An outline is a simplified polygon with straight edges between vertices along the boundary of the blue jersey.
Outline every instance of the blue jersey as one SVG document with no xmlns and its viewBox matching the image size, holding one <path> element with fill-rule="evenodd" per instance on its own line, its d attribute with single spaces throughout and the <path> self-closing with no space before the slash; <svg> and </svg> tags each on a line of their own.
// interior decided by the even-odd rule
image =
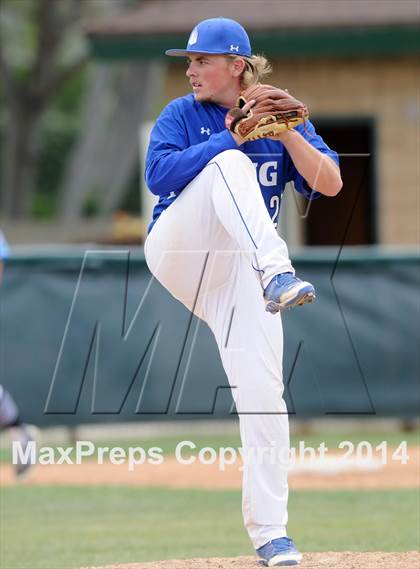
<svg viewBox="0 0 420 569">
<path fill-rule="evenodd" d="M 245 143 L 238 147 L 234 139 L 225 127 L 224 120 L 228 109 L 213 103 L 198 103 L 192 93 L 173 101 L 163 110 L 152 129 L 145 167 L 145 180 L 152 193 L 160 197 L 153 211 L 153 218 L 149 228 L 149 232 L 160 215 L 179 195 L 188 183 L 194 179 L 214 156 L 228 149 L 238 149 L 246 154 L 251 160 L 256 168 L 257 177 L 265 203 L 273 222 L 277 223 L 282 195 L 286 184 L 290 181 L 294 182 L 295 189 L 310 200 L 320 195 L 312 190 L 296 169 L 289 155 L 281 142 L 267 139 L 262 139 Z M 316 134 L 312 122 L 306 121 L 306 127 L 300 125 L 296 128 L 309 143 L 320 151 L 330 156 L 338 165 L 338 155 L 326 145 L 320 136 Z"/>
<path fill-rule="evenodd" d="M 4 235 L 0 229 L 0 262 L 4 260 L 9 256 L 10 252 L 8 245 L 4 236 Z"/>
</svg>

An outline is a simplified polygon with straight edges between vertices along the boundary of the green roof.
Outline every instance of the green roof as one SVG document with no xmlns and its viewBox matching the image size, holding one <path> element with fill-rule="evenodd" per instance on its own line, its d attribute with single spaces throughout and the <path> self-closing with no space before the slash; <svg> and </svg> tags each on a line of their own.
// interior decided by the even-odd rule
<svg viewBox="0 0 420 569">
<path fill-rule="evenodd" d="M 284 58 L 303 57 L 339 57 L 390 56 L 412 54 L 420 54 L 420 25 L 389 26 L 317 28 L 255 31 L 251 36 L 254 53 L 263 53 L 270 57 Z M 182 33 L 165 33 L 151 35 L 123 34 L 102 34 L 88 34 L 91 52 L 94 58 L 110 60 L 131 60 L 164 57 L 164 51 L 169 48 L 183 47 L 186 43 L 186 35 Z"/>
</svg>

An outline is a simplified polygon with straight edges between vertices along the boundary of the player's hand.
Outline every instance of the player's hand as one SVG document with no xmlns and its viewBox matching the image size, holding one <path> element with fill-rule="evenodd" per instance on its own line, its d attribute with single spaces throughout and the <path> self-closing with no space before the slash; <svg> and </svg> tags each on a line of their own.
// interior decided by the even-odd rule
<svg viewBox="0 0 420 569">
<path fill-rule="evenodd" d="M 242 107 L 242 110 L 246 115 L 250 109 L 255 105 L 256 101 L 257 100 L 253 99 L 249 101 Z M 237 134 L 231 131 L 229 131 L 232 136 L 237 144 L 238 144 L 238 146 L 244 143 L 245 141 Z"/>
<path fill-rule="evenodd" d="M 242 107 L 242 111 L 246 114 L 247 114 L 251 107 L 255 105 L 256 101 L 257 100 L 253 99 L 249 101 Z"/>
</svg>

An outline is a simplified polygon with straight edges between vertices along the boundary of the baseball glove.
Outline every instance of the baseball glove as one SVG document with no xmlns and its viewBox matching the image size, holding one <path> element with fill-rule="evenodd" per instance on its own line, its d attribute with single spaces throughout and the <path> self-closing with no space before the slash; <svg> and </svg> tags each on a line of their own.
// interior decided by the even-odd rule
<svg viewBox="0 0 420 569">
<path fill-rule="evenodd" d="M 306 105 L 296 99 L 286 91 L 269 85 L 256 84 L 243 91 L 238 98 L 237 106 L 229 110 L 226 116 L 225 123 L 226 128 L 240 136 L 243 142 L 276 135 L 292 129 L 305 122 L 309 115 Z M 246 114 L 242 109 L 247 102 L 254 99 L 256 102 Z"/>
</svg>

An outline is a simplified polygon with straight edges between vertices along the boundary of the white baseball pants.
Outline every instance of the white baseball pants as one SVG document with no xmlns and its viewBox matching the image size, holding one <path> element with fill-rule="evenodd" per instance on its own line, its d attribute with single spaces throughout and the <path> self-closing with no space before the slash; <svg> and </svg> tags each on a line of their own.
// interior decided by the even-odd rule
<svg viewBox="0 0 420 569">
<path fill-rule="evenodd" d="M 145 243 L 146 261 L 152 273 L 171 294 L 206 322 L 213 331 L 232 392 L 239 418 L 242 447 L 245 455 L 243 479 L 243 522 L 256 549 L 270 540 L 286 535 L 288 487 L 287 482 L 287 467 L 289 447 L 288 414 L 283 398 L 282 360 L 283 336 L 280 314 L 274 316 L 265 311 L 263 290 L 276 274 L 287 271 L 293 272 L 285 242 L 278 236 L 264 203 L 254 166 L 247 156 L 239 150 L 228 150 L 214 157 L 200 173 L 159 217 Z"/>
</svg>

